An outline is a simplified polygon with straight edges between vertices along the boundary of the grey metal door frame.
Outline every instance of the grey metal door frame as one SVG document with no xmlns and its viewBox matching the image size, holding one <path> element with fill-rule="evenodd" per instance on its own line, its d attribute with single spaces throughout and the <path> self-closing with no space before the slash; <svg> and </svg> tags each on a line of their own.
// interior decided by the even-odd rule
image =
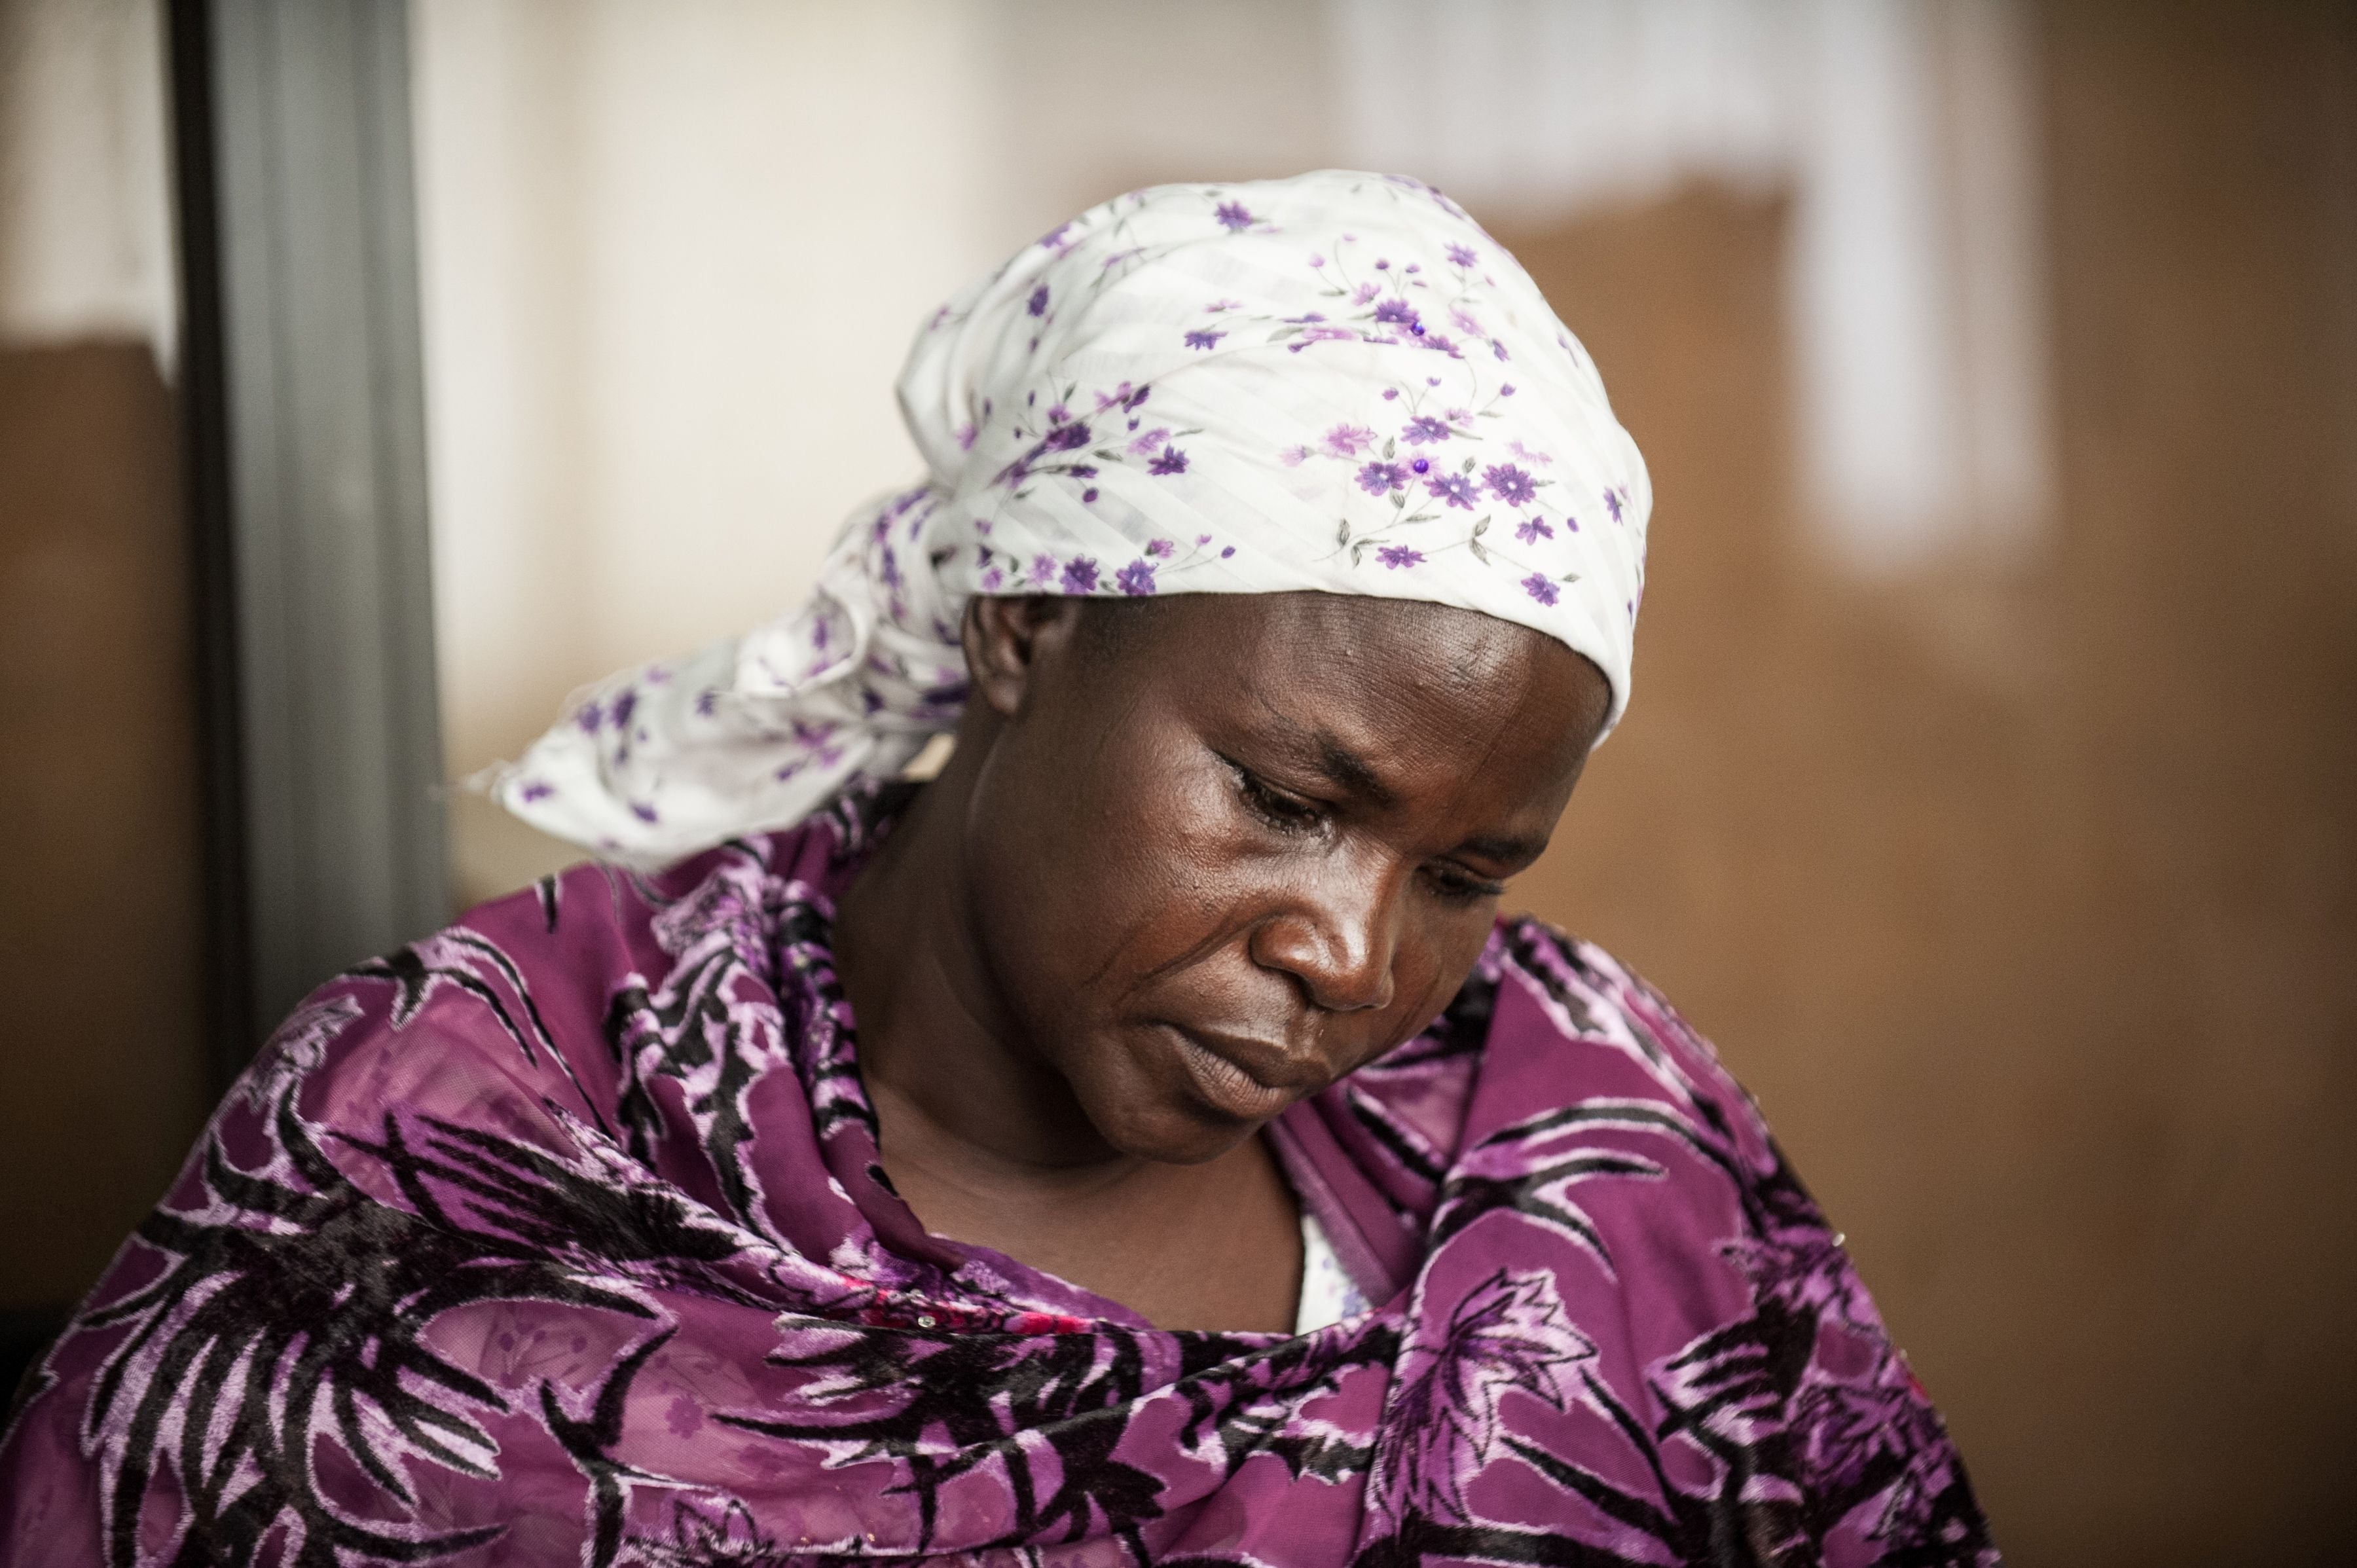
<svg viewBox="0 0 2357 1568">
<path fill-rule="evenodd" d="M 186 348 L 182 381 L 206 730 L 215 1071 L 225 1081 L 303 993 L 353 962 L 431 931 L 448 918 L 448 896 L 433 628 L 405 0 L 171 0 L 170 27 Z"/>
</svg>

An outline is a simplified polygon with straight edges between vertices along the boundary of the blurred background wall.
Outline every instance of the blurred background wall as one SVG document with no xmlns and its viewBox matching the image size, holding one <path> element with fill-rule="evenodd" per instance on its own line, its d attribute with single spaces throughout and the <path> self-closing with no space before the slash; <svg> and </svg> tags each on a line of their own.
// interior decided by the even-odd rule
<svg viewBox="0 0 2357 1568">
<path fill-rule="evenodd" d="M 444 748 L 454 779 L 523 746 L 581 682 L 743 628 L 793 602 L 844 513 L 917 470 L 889 395 L 901 350 L 932 305 L 1006 252 L 1092 201 L 1145 181 L 1253 177 L 1333 163 L 1405 169 L 1451 188 L 1522 257 L 1600 362 L 1659 493 L 1635 705 L 1516 898 L 1632 961 L 1719 1041 L 1839 1226 L 1964 1448 L 2011 1561 L 2032 1565 L 2341 1562 L 2357 1174 L 2357 26 L 2346 6 L 1907 0 L 1219 0 L 1179 8 L 1086 0 L 412 0 Z M 152 130 L 152 5 L 140 0 L 0 0 L 0 680 L 38 746 L 0 748 L 8 862 L 3 983 L 38 1004 L 0 1024 L 0 1232 L 55 1231 L 0 1257 L 0 1303 L 39 1305 L 78 1291 L 185 1146 L 199 1094 L 178 1040 L 190 973 L 185 712 L 171 638 L 170 296 Z M 454 792 L 452 880 L 466 901 L 515 887 L 571 854 Z M 138 988 L 120 981 L 126 942 L 156 955 Z"/>
<path fill-rule="evenodd" d="M 0 0 L 0 1366 L 41 1342 L 171 1178 L 204 1116 L 198 768 L 188 569 L 171 381 L 177 338 L 160 13 L 148 0 Z"/>
</svg>

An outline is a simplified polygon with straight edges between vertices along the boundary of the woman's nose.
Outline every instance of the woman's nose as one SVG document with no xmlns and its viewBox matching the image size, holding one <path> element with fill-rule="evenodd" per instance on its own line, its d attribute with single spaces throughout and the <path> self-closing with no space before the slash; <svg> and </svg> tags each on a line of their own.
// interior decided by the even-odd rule
<svg viewBox="0 0 2357 1568">
<path fill-rule="evenodd" d="M 1345 1012 L 1388 1007 L 1394 996 L 1393 971 L 1398 942 L 1400 878 L 1376 867 L 1336 865 L 1297 893 L 1285 908 L 1255 929 L 1251 952 L 1259 964 L 1294 976 L 1315 1006 L 1327 1011 Z"/>
</svg>

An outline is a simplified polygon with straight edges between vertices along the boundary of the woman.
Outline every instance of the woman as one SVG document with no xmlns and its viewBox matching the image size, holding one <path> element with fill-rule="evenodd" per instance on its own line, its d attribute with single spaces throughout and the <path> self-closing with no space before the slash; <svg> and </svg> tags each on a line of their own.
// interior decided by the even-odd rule
<svg viewBox="0 0 2357 1568">
<path fill-rule="evenodd" d="M 1017 1563 L 1988 1563 L 1996 1559 L 1959 1463 L 1841 1251 L 1740 1091 L 1668 1006 L 1600 951 L 1494 912 L 1502 883 L 1544 848 L 1589 751 L 1624 711 L 1650 487 L 1591 366 L 1519 268 L 1445 198 L 1411 182 L 1333 172 L 1271 184 L 1138 192 L 1057 230 L 940 314 L 920 336 L 900 390 L 931 481 L 853 521 L 811 606 L 748 637 L 608 682 L 497 784 L 513 809 L 629 867 L 581 866 L 324 987 L 276 1035 L 34 1380 L 1 1460 L 10 1563 L 784 1563 L 866 1558 Z M 955 726 L 956 746 L 931 785 L 888 785 L 928 736 Z"/>
</svg>

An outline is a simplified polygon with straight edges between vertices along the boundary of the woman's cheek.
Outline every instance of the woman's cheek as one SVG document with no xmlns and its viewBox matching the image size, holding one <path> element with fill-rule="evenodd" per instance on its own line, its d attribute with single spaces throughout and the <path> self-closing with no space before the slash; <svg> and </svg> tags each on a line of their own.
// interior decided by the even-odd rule
<svg viewBox="0 0 2357 1568">
<path fill-rule="evenodd" d="M 1212 914 L 1212 907 L 1231 892 L 1250 856 L 1249 829 L 1227 767 L 1198 744 L 1162 748 L 1128 781 L 1122 797 L 1127 803 L 1125 848 L 1144 852 L 1157 873 L 1159 897 L 1178 896 Z"/>
<path fill-rule="evenodd" d="M 1234 889 L 1220 868 L 1232 863 L 1232 846 L 1222 838 L 1221 801 L 1197 769 L 1156 765 L 1150 754 L 1139 765 L 1114 769 L 1115 788 L 1092 793 L 1092 807 L 1064 841 L 1055 875 L 1040 893 L 1053 907 L 1060 943 L 1069 956 L 1061 967 L 1075 982 L 1099 993 L 1125 993 L 1133 981 L 1162 970 L 1211 940 L 1232 899 Z"/>
<path fill-rule="evenodd" d="M 1437 918 L 1437 929 L 1431 929 L 1412 950 L 1401 952 L 1394 978 L 1396 992 L 1406 1003 L 1406 1015 L 1397 1025 L 1408 1036 L 1420 1030 L 1453 999 L 1479 958 L 1491 927 L 1486 915 L 1451 916 Z"/>
</svg>

